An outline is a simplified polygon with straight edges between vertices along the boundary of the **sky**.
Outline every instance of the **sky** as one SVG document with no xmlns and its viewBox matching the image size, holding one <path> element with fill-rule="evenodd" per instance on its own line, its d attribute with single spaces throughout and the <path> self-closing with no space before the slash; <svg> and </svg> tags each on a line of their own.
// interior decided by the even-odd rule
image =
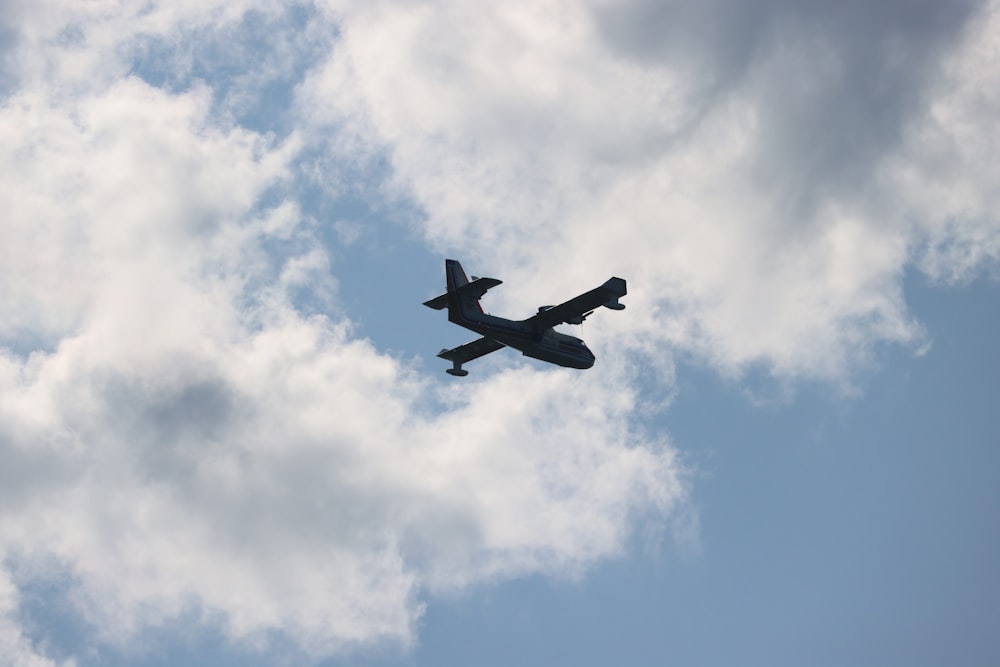
<svg viewBox="0 0 1000 667">
<path fill-rule="evenodd" d="M 549 0 L 544 2 L 179 0 L 0 1 L 0 664 L 40 666 L 282 665 L 365 666 L 529 665 L 995 665 L 1000 659 L 1000 352 L 1000 3 L 995 0 L 828 2 L 808 0 Z M 482 301 L 489 312 L 520 319 L 620 275 L 629 282 L 624 312 L 599 310 L 578 329 L 598 358 L 590 371 L 563 370 L 504 350 L 469 364 L 468 378 L 449 377 L 436 352 L 476 337 L 420 304 L 444 290 L 443 259 L 460 259 L 469 273 L 505 281 Z"/>
</svg>

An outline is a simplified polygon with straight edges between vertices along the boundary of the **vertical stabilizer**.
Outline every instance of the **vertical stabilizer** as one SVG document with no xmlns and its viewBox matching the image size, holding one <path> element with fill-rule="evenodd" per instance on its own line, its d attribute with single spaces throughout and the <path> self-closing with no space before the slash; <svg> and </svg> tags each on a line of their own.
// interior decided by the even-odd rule
<svg viewBox="0 0 1000 667">
<path fill-rule="evenodd" d="M 483 315 L 483 310 L 478 301 L 486 290 L 464 289 L 470 282 L 461 265 L 457 260 L 446 259 L 446 272 L 449 320 L 456 323 L 460 323 L 476 319 L 478 315 Z"/>
<path fill-rule="evenodd" d="M 447 288 L 449 293 L 457 291 L 461 287 L 469 283 L 469 281 L 459 261 L 450 259 L 445 260 Z"/>
</svg>

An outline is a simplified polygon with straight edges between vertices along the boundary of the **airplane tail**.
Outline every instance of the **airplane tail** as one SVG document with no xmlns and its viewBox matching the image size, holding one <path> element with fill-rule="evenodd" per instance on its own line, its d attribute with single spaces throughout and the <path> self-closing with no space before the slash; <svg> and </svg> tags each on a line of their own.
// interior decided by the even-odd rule
<svg viewBox="0 0 1000 667">
<path fill-rule="evenodd" d="M 446 259 L 445 267 L 446 271 L 447 292 L 423 303 L 429 307 L 439 310 L 447 307 L 450 321 L 461 324 L 475 319 L 484 313 L 479 301 L 488 289 L 499 285 L 502 281 L 492 278 L 476 278 L 470 282 L 460 263 L 456 260 Z"/>
<path fill-rule="evenodd" d="M 446 259 L 445 264 L 447 287 L 448 293 L 456 292 L 462 287 L 466 285 L 470 282 L 459 261 L 450 259 Z"/>
<path fill-rule="evenodd" d="M 483 310 L 479 302 L 480 298 L 485 294 L 485 290 L 474 290 L 466 287 L 472 285 L 459 262 L 455 260 L 446 259 L 446 271 L 449 320 L 453 322 L 461 322 L 482 314 Z"/>
</svg>

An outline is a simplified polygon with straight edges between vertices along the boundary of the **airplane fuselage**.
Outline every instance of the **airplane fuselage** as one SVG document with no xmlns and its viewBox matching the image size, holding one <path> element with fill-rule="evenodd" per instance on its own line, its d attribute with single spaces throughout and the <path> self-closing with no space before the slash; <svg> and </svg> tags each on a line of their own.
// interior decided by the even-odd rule
<svg viewBox="0 0 1000 667">
<path fill-rule="evenodd" d="M 450 310 L 449 319 L 456 324 L 522 352 L 526 356 L 566 367 L 578 369 L 589 369 L 594 365 L 595 356 L 581 339 L 550 329 L 536 331 L 529 320 L 511 320 L 478 312 L 468 312 L 470 309 L 459 303 L 457 308 Z"/>
</svg>

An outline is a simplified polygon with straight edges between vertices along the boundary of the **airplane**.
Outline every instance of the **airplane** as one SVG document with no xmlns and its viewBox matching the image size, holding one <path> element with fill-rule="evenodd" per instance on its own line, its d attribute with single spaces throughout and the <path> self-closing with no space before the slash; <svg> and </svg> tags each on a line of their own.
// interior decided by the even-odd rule
<svg viewBox="0 0 1000 667">
<path fill-rule="evenodd" d="M 555 326 L 565 323 L 579 325 L 601 305 L 613 310 L 622 310 L 626 307 L 617 300 L 627 294 L 626 280 L 614 276 L 602 285 L 556 306 L 540 306 L 536 315 L 523 320 L 511 320 L 486 314 L 478 302 L 488 290 L 502 283 L 499 279 L 473 276 L 471 283 L 457 260 L 445 259 L 447 292 L 423 303 L 436 310 L 447 308 L 449 321 L 480 334 L 481 338 L 455 348 L 442 350 L 437 356 L 454 363 L 446 372 L 454 376 L 466 376 L 469 372 L 463 368 L 463 364 L 505 347 L 517 349 L 525 356 L 575 369 L 587 369 L 593 366 L 596 357 L 581 339 L 554 330 Z"/>
</svg>

